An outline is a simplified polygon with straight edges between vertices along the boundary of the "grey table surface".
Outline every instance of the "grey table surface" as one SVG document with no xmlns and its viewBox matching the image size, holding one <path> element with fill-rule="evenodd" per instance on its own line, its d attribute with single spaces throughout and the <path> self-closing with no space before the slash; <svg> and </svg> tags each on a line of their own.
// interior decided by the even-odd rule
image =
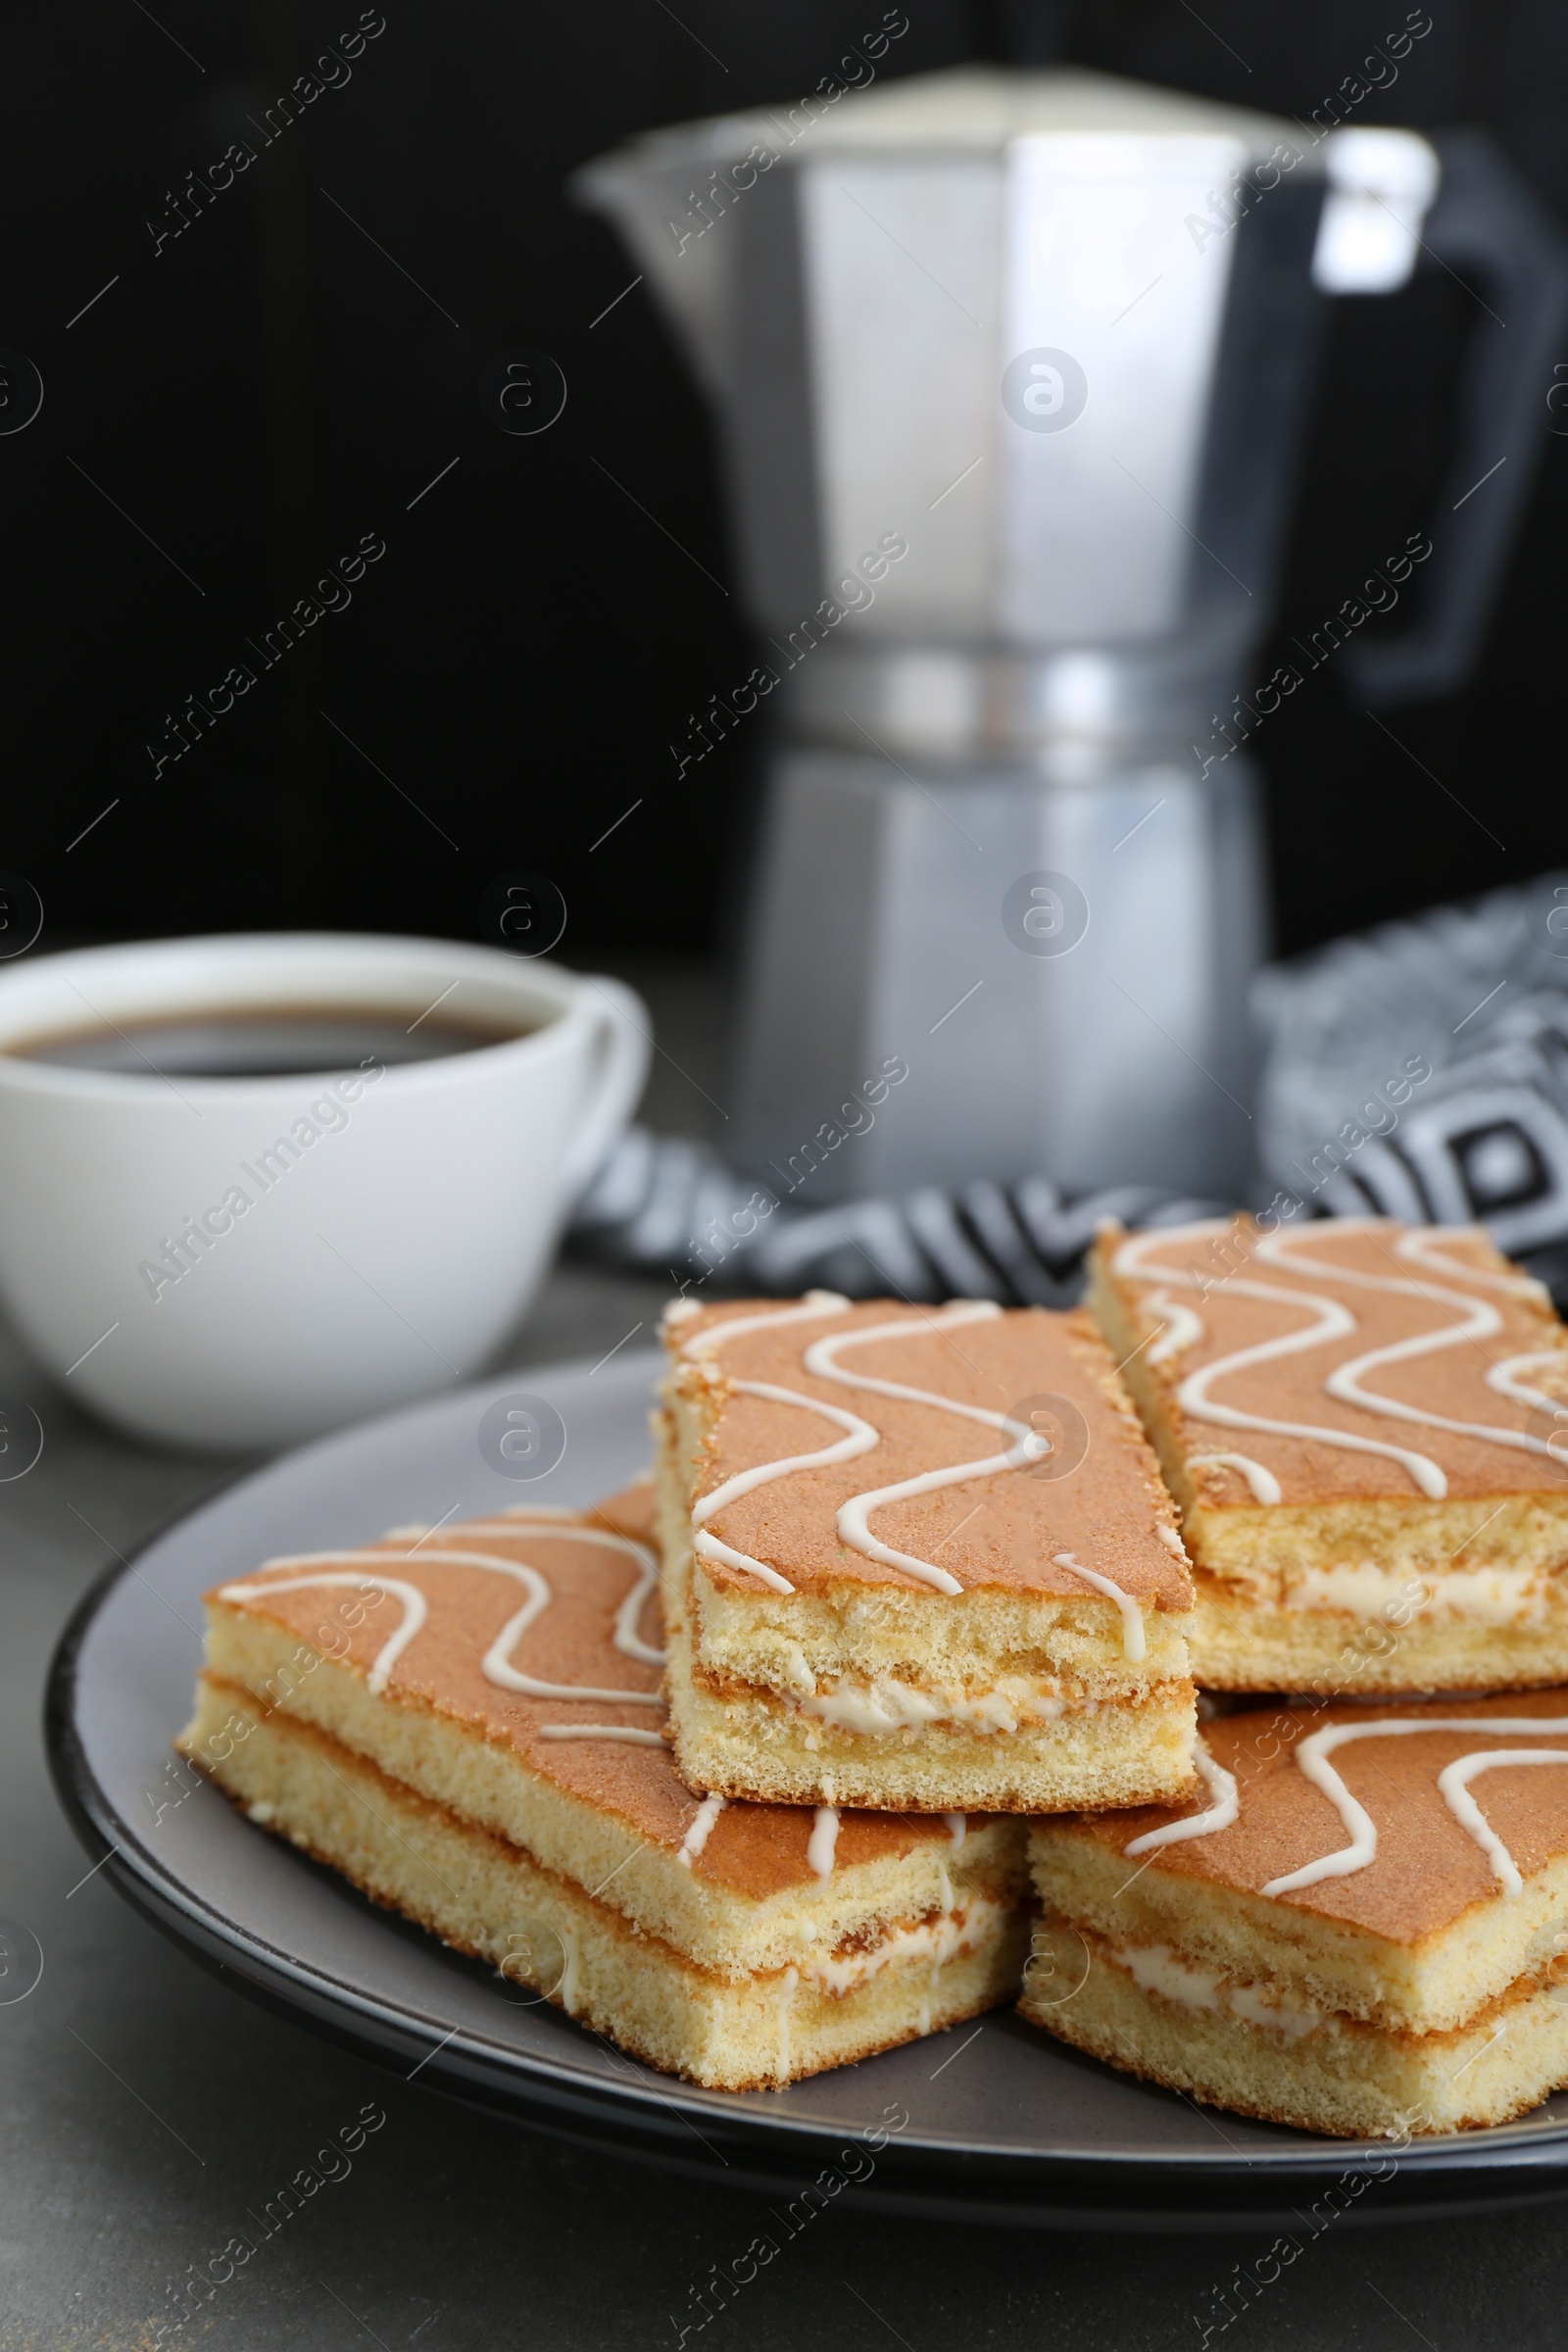
<svg viewBox="0 0 1568 2352">
<path fill-rule="evenodd" d="M 71 1609 L 100 1571 L 234 1466 L 144 1448 L 84 1418 L 0 1335 L 0 1397 L 30 1399 L 46 1429 L 38 1466 L 0 1493 L 0 1912 L 39 1939 L 44 1975 L 25 2000 L 0 2004 L 1 2346 L 143 2352 L 183 2343 L 246 2352 L 551 2347 L 674 2346 L 707 2333 L 713 2344 L 819 2347 L 838 2338 L 926 2352 L 1070 2342 L 1076 2352 L 1191 2345 L 1403 2348 L 1560 2346 L 1568 2332 L 1568 2211 L 1555 2204 L 1458 2222 L 1300 2231 L 1300 2250 L 1244 2303 L 1226 2285 L 1267 2256 L 1275 2230 L 1115 2238 L 916 2223 L 858 2207 L 853 2189 L 789 2239 L 761 2198 L 575 2148 L 479 2114 L 345 2053 L 257 2007 L 146 1926 L 89 1867 L 60 1812 L 43 1763 L 39 1700 L 50 1654 Z M 715 1132 L 723 1088 L 710 989 L 690 971 L 620 963 L 654 1004 L 664 1051 L 646 1112 L 660 1126 Z M 662 1286 L 565 1264 L 506 1359 L 516 1366 L 601 1353 L 661 1305 Z M 167 2331 L 179 2280 L 248 2223 L 368 2102 L 387 2120 L 339 2172 L 176 2331 Z M 760 2235 L 778 2241 L 778 2255 L 706 2326 L 703 2286 Z"/>
</svg>

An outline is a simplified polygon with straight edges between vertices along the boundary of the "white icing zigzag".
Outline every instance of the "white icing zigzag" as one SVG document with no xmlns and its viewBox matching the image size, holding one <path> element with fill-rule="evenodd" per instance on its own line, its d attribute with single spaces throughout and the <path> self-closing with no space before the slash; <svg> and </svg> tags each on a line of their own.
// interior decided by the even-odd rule
<svg viewBox="0 0 1568 2352">
<path fill-rule="evenodd" d="M 789 1593 L 796 1589 L 774 1568 L 729 1546 L 706 1531 L 707 1520 L 753 1489 L 798 1470 L 831 1465 L 859 1456 L 880 1443 L 880 1432 L 858 1416 L 796 1392 L 768 1384 L 734 1379 L 730 1384 L 734 1392 L 812 1411 L 847 1431 L 846 1437 L 816 1451 L 784 1457 L 740 1472 L 693 1505 L 694 1547 L 700 1555 L 753 1572 L 774 1591 Z"/>
<path fill-rule="evenodd" d="M 1383 1365 L 1411 1360 L 1452 1348 L 1470 1341 L 1478 1343 L 1495 1338 L 1503 1326 L 1495 1306 L 1464 1291 L 1334 1267 L 1332 1277 L 1356 1287 L 1412 1297 L 1429 1303 L 1458 1309 L 1463 1322 L 1369 1351 L 1335 1369 L 1325 1383 L 1331 1395 L 1364 1409 L 1508 1447 L 1546 1455 L 1548 1442 L 1532 1434 L 1491 1424 L 1455 1420 L 1371 1391 L 1361 1385 L 1363 1376 Z M 1297 1256 L 1285 1252 L 1285 1235 L 1262 1242 L 1259 1253 L 1293 1271 Z M 1421 1239 L 1418 1231 L 1405 1233 L 1395 1245 L 1396 1256 L 1426 1263 L 1408 1245 Z M 1306 1260 L 1310 1271 L 1331 1272 L 1319 1261 Z M 1375 1220 L 1356 1220 L 1358 1230 L 1370 1230 Z"/>
<path fill-rule="evenodd" d="M 524 1586 L 529 1597 L 501 1630 L 483 1659 L 482 1672 L 495 1686 L 532 1697 L 611 1701 L 660 1707 L 663 1703 L 660 1691 L 552 1684 L 522 1674 L 511 1664 L 511 1650 L 554 1596 L 548 1581 L 536 1567 L 492 1553 L 463 1548 L 435 1548 L 421 1553 L 430 1562 L 474 1566 L 511 1577 Z M 308 1587 L 368 1585 L 395 1593 L 404 1604 L 404 1619 L 372 1662 L 368 1678 L 368 1691 L 377 1696 L 385 1690 L 396 1662 L 426 1622 L 427 1598 L 416 1584 L 376 1572 L 390 1560 L 413 1561 L 421 1546 L 401 1555 L 367 1549 L 330 1550 L 283 1557 L 263 1564 L 267 1568 L 323 1561 L 361 1564 L 357 1574 L 344 1569 L 222 1587 L 220 1598 L 241 1600 L 265 1597 L 268 1592 Z M 476 1532 L 549 1536 L 553 1541 L 575 1541 L 623 1551 L 638 1561 L 639 1580 L 616 1615 L 616 1645 L 626 1652 L 625 1628 L 636 1625 L 630 1603 L 640 1608 L 657 1579 L 657 1566 L 648 1548 L 626 1538 L 546 1522 L 537 1526 L 509 1522 L 474 1523 Z M 642 1643 L 639 1652 L 650 1662 L 659 1662 L 661 1654 Z"/>
<path fill-rule="evenodd" d="M 1123 1851 L 1131 1856 L 1218 1832 L 1232 1825 L 1239 1815 L 1239 1790 L 1235 1776 L 1211 1757 L 1200 1735 L 1195 1743 L 1194 1762 L 1207 1785 L 1213 1803 L 1202 1812 L 1176 1821 L 1146 1834 L 1130 1842 Z"/>
<path fill-rule="evenodd" d="M 808 1843 L 807 1863 L 819 1880 L 825 1881 L 833 1870 L 840 1826 L 840 1814 L 832 1804 L 814 1808 L 813 1825 Z"/>
<path fill-rule="evenodd" d="M 678 1863 L 689 1869 L 705 1847 L 719 1814 L 725 1809 L 728 1800 L 721 1794 L 708 1794 L 703 1799 L 687 1831 L 677 1855 Z"/>
<path fill-rule="evenodd" d="M 554 1596 L 547 1578 L 533 1565 L 465 1548 L 424 1548 L 419 1544 L 403 1555 L 368 1549 L 333 1550 L 285 1556 L 264 1563 L 264 1570 L 324 1560 L 357 1565 L 221 1587 L 219 1597 L 235 1602 L 263 1598 L 270 1592 L 313 1587 L 371 1588 L 395 1594 L 403 1602 L 403 1620 L 371 1663 L 367 1686 L 373 1696 L 384 1692 L 396 1662 L 428 1619 L 427 1597 L 416 1584 L 381 1572 L 388 1559 L 411 1563 L 417 1554 L 430 1561 L 475 1566 L 514 1577 L 526 1588 L 528 1598 L 500 1631 L 481 1663 L 487 1681 L 528 1696 L 663 1707 L 662 1691 L 548 1684 L 522 1674 L 510 1662 L 514 1647 Z M 647 1663 L 662 1663 L 663 1652 L 645 1642 L 637 1630 L 641 1610 L 658 1580 L 657 1561 L 646 1545 L 607 1531 L 560 1525 L 552 1516 L 532 1525 L 519 1519 L 466 1523 L 464 1533 L 545 1536 L 621 1551 L 637 1562 L 638 1579 L 618 1608 L 612 1638 L 616 1648 Z M 539 1724 L 535 1736 L 550 1741 L 597 1740 L 662 1748 L 666 1744 L 660 1731 L 608 1724 Z M 835 1810 L 819 1808 L 807 1853 L 810 1868 L 823 1881 L 832 1873 L 838 1824 Z M 688 1868 L 701 1851 L 726 1799 L 712 1794 L 701 1803 L 676 1857 Z"/>
<path fill-rule="evenodd" d="M 932 1392 L 844 1370 L 837 1361 L 838 1349 L 892 1339 L 921 1336 L 917 1326 L 903 1318 L 818 1341 L 805 1351 L 804 1368 L 815 1378 L 946 1411 L 1005 1434 L 1013 1443 L 1007 1451 L 938 1469 L 853 1496 L 838 1508 L 837 1529 L 844 1544 L 881 1564 L 898 1567 L 950 1596 L 962 1593 L 962 1585 L 941 1566 L 883 1544 L 869 1530 L 868 1513 L 879 1506 L 937 1491 L 972 1478 L 989 1477 L 1044 1457 L 1050 1446 L 1035 1431 L 994 1410 L 960 1402 Z M 938 1332 L 1000 1316 L 1002 1309 L 994 1301 L 958 1301 L 926 1322 Z"/>
<path fill-rule="evenodd" d="M 1312 1323 L 1223 1356 L 1184 1380 L 1177 1391 L 1178 1407 L 1191 1418 L 1231 1428 L 1293 1437 L 1395 1459 L 1404 1465 L 1423 1492 L 1435 1497 L 1446 1492 L 1443 1473 L 1424 1456 L 1404 1448 L 1328 1427 L 1281 1421 L 1217 1402 L 1208 1395 L 1213 1382 L 1257 1365 L 1304 1352 L 1354 1333 L 1356 1319 L 1338 1301 L 1313 1293 L 1294 1291 L 1232 1274 L 1226 1284 L 1232 1293 L 1313 1313 Z M 1174 1235 L 1169 1230 L 1133 1237 L 1119 1248 L 1112 1271 L 1142 1281 L 1150 1278 L 1201 1292 L 1205 1278 L 1168 1264 L 1148 1265 L 1145 1254 L 1150 1248 L 1169 1243 Z M 1186 1229 L 1191 1234 L 1224 1231 L 1220 1224 Z"/>
<path fill-rule="evenodd" d="M 1146 1301 L 1152 1311 L 1157 1311 L 1165 1318 L 1159 1331 L 1152 1336 L 1152 1344 L 1148 1347 L 1147 1360 L 1150 1365 L 1157 1364 L 1200 1342 L 1204 1336 L 1204 1327 L 1200 1317 L 1183 1302 L 1172 1300 L 1164 1291 L 1153 1291 Z"/>
<path fill-rule="evenodd" d="M 940 1333 L 1002 1314 L 994 1301 L 954 1301 L 938 1315 L 886 1322 L 817 1340 L 805 1350 L 802 1366 L 812 1378 L 935 1408 L 996 1430 L 1012 1441 L 1006 1451 L 928 1471 L 850 1497 L 838 1508 L 836 1528 L 843 1544 L 880 1564 L 897 1567 L 951 1597 L 962 1593 L 962 1584 L 939 1564 L 886 1545 L 869 1529 L 870 1511 L 975 1478 L 1022 1468 L 1050 1452 L 1048 1440 L 1004 1414 L 905 1384 L 846 1370 L 838 1360 L 839 1350 L 875 1342 L 923 1336 L 920 1327 Z M 707 1521 L 754 1488 L 796 1471 L 853 1460 L 881 1443 L 882 1433 L 861 1417 L 792 1391 L 766 1384 L 735 1380 L 733 1390 L 817 1413 L 847 1430 L 846 1438 L 816 1452 L 782 1457 L 736 1474 L 693 1506 L 694 1547 L 699 1554 L 753 1572 L 773 1590 L 788 1593 L 795 1589 L 775 1568 L 731 1548 L 707 1532 Z M 682 1355 L 696 1359 L 735 1335 L 849 1312 L 850 1300 L 830 1292 L 813 1292 L 796 1308 L 732 1319 L 710 1327 L 682 1347 Z M 1140 1605 L 1108 1578 L 1062 1552 L 1055 1561 L 1117 1603 L 1122 1613 L 1124 1651 L 1130 1662 L 1140 1662 L 1147 1653 Z"/>
<path fill-rule="evenodd" d="M 1496 1732 L 1537 1735 L 1568 1731 L 1568 1715 L 1542 1717 L 1466 1716 L 1382 1719 L 1332 1726 L 1307 1737 L 1294 1752 L 1298 1768 L 1335 1804 L 1350 1843 L 1263 1885 L 1261 1894 L 1276 1898 L 1327 1880 L 1356 1874 L 1376 1861 L 1378 1829 L 1328 1759 L 1337 1747 L 1361 1739 L 1487 1729 Z M 1506 1897 L 1522 1895 L 1523 1881 L 1510 1853 L 1486 1821 L 1468 1787 L 1469 1781 L 1494 1768 L 1568 1763 L 1568 1748 L 1499 1749 L 1471 1750 L 1440 1771 L 1436 1785 L 1450 1812 L 1486 1854 Z M 1221 1831 L 1236 1822 L 1240 1810 L 1237 1779 L 1213 1760 L 1200 1738 L 1194 1757 L 1216 1801 L 1204 1812 L 1173 1822 L 1131 1841 L 1123 1850 L 1128 1857 Z"/>
<path fill-rule="evenodd" d="M 1333 1802 L 1349 1837 L 1350 1844 L 1266 1884 L 1260 1890 L 1265 1896 L 1280 1896 L 1330 1878 L 1348 1876 L 1368 1867 L 1376 1858 L 1379 1843 L 1376 1826 L 1327 1759 L 1338 1746 L 1359 1739 L 1485 1729 L 1508 1733 L 1562 1733 L 1568 1726 L 1568 1716 L 1469 1716 L 1386 1719 L 1333 1726 L 1308 1737 L 1296 1751 L 1297 1766 Z M 1486 1825 L 1463 1784 L 1471 1776 L 1456 1769 L 1469 1764 L 1476 1772 L 1508 1761 L 1568 1763 L 1568 1751 L 1473 1751 L 1439 1774 L 1438 1787 L 1451 1812 L 1489 1855 L 1494 1874 L 1510 1896 L 1522 1892 L 1522 1881 L 1507 1851 Z"/>
<path fill-rule="evenodd" d="M 342 1571 L 318 1573 L 271 1580 L 267 1584 L 233 1583 L 220 1588 L 219 1598 L 227 1601 L 246 1601 L 263 1597 L 270 1592 L 313 1587 L 370 1587 L 396 1595 L 404 1606 L 403 1620 L 373 1660 L 367 1681 L 371 1695 L 379 1695 L 385 1689 L 397 1659 L 421 1629 L 427 1616 L 426 1598 L 419 1588 L 407 1581 L 373 1573 Z M 328 1559 L 378 1562 L 387 1560 L 387 1553 L 350 1550 L 288 1556 L 265 1563 L 264 1567 L 292 1565 L 296 1559 Z"/>
<path fill-rule="evenodd" d="M 1282 1500 L 1282 1489 L 1273 1472 L 1250 1456 L 1232 1451 L 1213 1451 L 1188 1456 L 1189 1467 L 1197 1467 L 1206 1463 L 1216 1463 L 1234 1468 L 1244 1477 L 1255 1501 L 1262 1505 L 1276 1505 Z"/>
<path fill-rule="evenodd" d="M 801 1469 L 829 1465 L 855 1457 L 879 1443 L 879 1433 L 858 1417 L 797 1393 L 766 1384 L 736 1381 L 730 1384 L 736 1391 L 813 1411 L 847 1431 L 847 1437 L 816 1452 L 783 1457 L 741 1472 L 696 1503 L 692 1511 L 695 1552 L 755 1574 L 772 1590 L 788 1594 L 796 1589 L 776 1569 L 729 1546 L 706 1531 L 706 1522 L 724 1506 L 759 1486 Z M 732 1318 L 709 1328 L 681 1347 L 682 1355 L 698 1359 L 736 1335 L 847 1312 L 851 1301 L 837 1294 L 814 1290 L 796 1307 L 762 1314 Z"/>
<path fill-rule="evenodd" d="M 1445 1313 L 1439 1328 L 1358 1355 L 1330 1370 L 1323 1383 L 1329 1395 L 1359 1409 L 1559 1460 L 1551 1440 L 1494 1424 L 1457 1421 L 1367 1388 L 1364 1381 L 1379 1368 L 1494 1338 L 1503 1326 L 1492 1302 L 1452 1287 L 1361 1272 L 1329 1260 L 1301 1256 L 1302 1236 L 1279 1233 L 1256 1240 L 1255 1258 L 1290 1273 L 1312 1272 L 1338 1284 L 1414 1298 Z M 1351 1338 L 1358 1327 L 1353 1312 L 1336 1298 L 1230 1275 L 1226 1286 L 1236 1294 L 1312 1315 L 1311 1323 L 1216 1359 L 1182 1381 L 1175 1399 L 1180 1410 L 1194 1420 L 1322 1444 L 1338 1449 L 1378 1454 L 1400 1463 L 1422 1494 L 1439 1500 L 1449 1491 L 1446 1473 L 1429 1455 L 1343 1429 L 1278 1420 L 1215 1399 L 1213 1385 L 1245 1370 Z M 1152 1260 L 1149 1252 L 1176 1241 L 1224 1231 L 1221 1224 L 1131 1236 L 1117 1250 L 1111 1270 L 1120 1277 L 1203 1291 L 1206 1281 L 1198 1271 Z M 1425 1269 L 1462 1275 L 1487 1287 L 1539 1297 L 1539 1287 L 1520 1276 L 1484 1273 L 1442 1255 L 1432 1246 L 1438 1236 L 1411 1228 L 1395 1243 L 1395 1255 Z M 1487 1375 L 1490 1387 L 1519 1401 L 1568 1414 L 1560 1400 L 1515 1383 L 1512 1376 L 1526 1366 L 1565 1358 L 1552 1350 L 1509 1358 Z M 1228 1462 L 1243 1473 L 1258 1502 L 1279 1502 L 1278 1481 L 1264 1466 L 1244 1455 L 1193 1456 Z M 1385 1230 L 1384 1219 L 1339 1219 L 1335 1233 Z"/>
</svg>

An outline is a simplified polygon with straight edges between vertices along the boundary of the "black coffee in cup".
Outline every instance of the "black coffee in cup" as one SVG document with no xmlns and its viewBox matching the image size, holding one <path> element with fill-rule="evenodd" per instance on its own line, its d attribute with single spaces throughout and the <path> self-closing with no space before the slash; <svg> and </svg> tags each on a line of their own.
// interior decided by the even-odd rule
<svg viewBox="0 0 1568 2352">
<path fill-rule="evenodd" d="M 351 1004 L 248 1008 L 190 1017 L 101 1023 L 7 1048 L 14 1056 L 65 1068 L 147 1077 L 252 1078 L 326 1075 L 375 1062 L 385 1066 L 420 1062 L 488 1048 L 529 1033 L 529 1025 L 516 1021 L 500 1026 L 443 1017 L 438 1010 L 408 1018 Z"/>
</svg>

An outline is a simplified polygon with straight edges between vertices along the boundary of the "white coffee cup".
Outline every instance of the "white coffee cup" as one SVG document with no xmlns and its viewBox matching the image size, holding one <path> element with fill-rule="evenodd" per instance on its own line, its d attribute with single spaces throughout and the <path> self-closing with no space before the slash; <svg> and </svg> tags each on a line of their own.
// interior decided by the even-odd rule
<svg viewBox="0 0 1568 2352">
<path fill-rule="evenodd" d="M 293 934 L 200 938 L 46 955 L 0 971 L 0 1302 L 24 1339 L 72 1395 L 136 1435 L 191 1448 L 277 1446 L 446 1387 L 482 1369 L 532 1301 L 572 1200 L 598 1169 L 635 1105 L 647 1071 L 651 1024 L 639 998 L 619 983 L 484 948 L 413 938 Z M 30 1044 L 84 1033 L 329 1006 L 413 1025 L 425 1015 L 494 1030 L 503 1041 L 423 1060 L 312 1076 L 128 1075 L 16 1056 Z"/>
</svg>

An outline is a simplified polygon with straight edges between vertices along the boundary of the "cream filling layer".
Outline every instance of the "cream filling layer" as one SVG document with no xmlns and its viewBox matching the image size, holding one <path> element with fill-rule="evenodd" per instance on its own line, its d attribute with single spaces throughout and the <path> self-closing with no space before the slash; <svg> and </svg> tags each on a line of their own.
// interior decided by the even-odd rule
<svg viewBox="0 0 1568 2352">
<path fill-rule="evenodd" d="M 1028 1725 L 1058 1720 L 1069 1705 L 1056 1690 L 1022 1676 L 1004 1677 L 987 1690 L 971 1690 L 953 1685 L 924 1689 L 888 1677 L 862 1683 L 842 1682 L 829 1690 L 815 1692 L 797 1700 L 801 1711 L 839 1729 L 864 1738 L 950 1722 L 983 1734 L 1013 1734 Z"/>
<path fill-rule="evenodd" d="M 1231 2016 L 1294 2041 L 1316 2030 L 1339 2033 L 1341 2024 L 1334 2014 L 1266 1997 L 1253 1985 L 1239 1984 L 1220 1973 L 1197 1967 L 1162 1944 L 1142 1944 L 1106 1941 L 1107 1954 L 1143 1988 L 1187 2009 Z"/>
<path fill-rule="evenodd" d="M 1000 1928 L 1009 1916 L 1012 1907 L 995 1898 L 975 1892 L 953 1909 L 917 1923 L 894 1929 L 871 1947 L 830 1953 L 801 1961 L 800 1974 L 835 1997 L 847 1994 L 891 1964 L 925 1959 L 936 1969 Z"/>
<path fill-rule="evenodd" d="M 1455 1617 L 1480 1625 L 1502 1627 L 1543 1622 L 1556 1587 L 1555 1576 L 1537 1567 L 1446 1568 L 1429 1576 L 1371 1563 L 1347 1562 L 1305 1571 L 1289 1583 L 1281 1604 L 1288 1609 L 1346 1613 L 1365 1622 L 1381 1616 L 1391 1624 L 1406 1624 L 1418 1617 Z"/>
</svg>

